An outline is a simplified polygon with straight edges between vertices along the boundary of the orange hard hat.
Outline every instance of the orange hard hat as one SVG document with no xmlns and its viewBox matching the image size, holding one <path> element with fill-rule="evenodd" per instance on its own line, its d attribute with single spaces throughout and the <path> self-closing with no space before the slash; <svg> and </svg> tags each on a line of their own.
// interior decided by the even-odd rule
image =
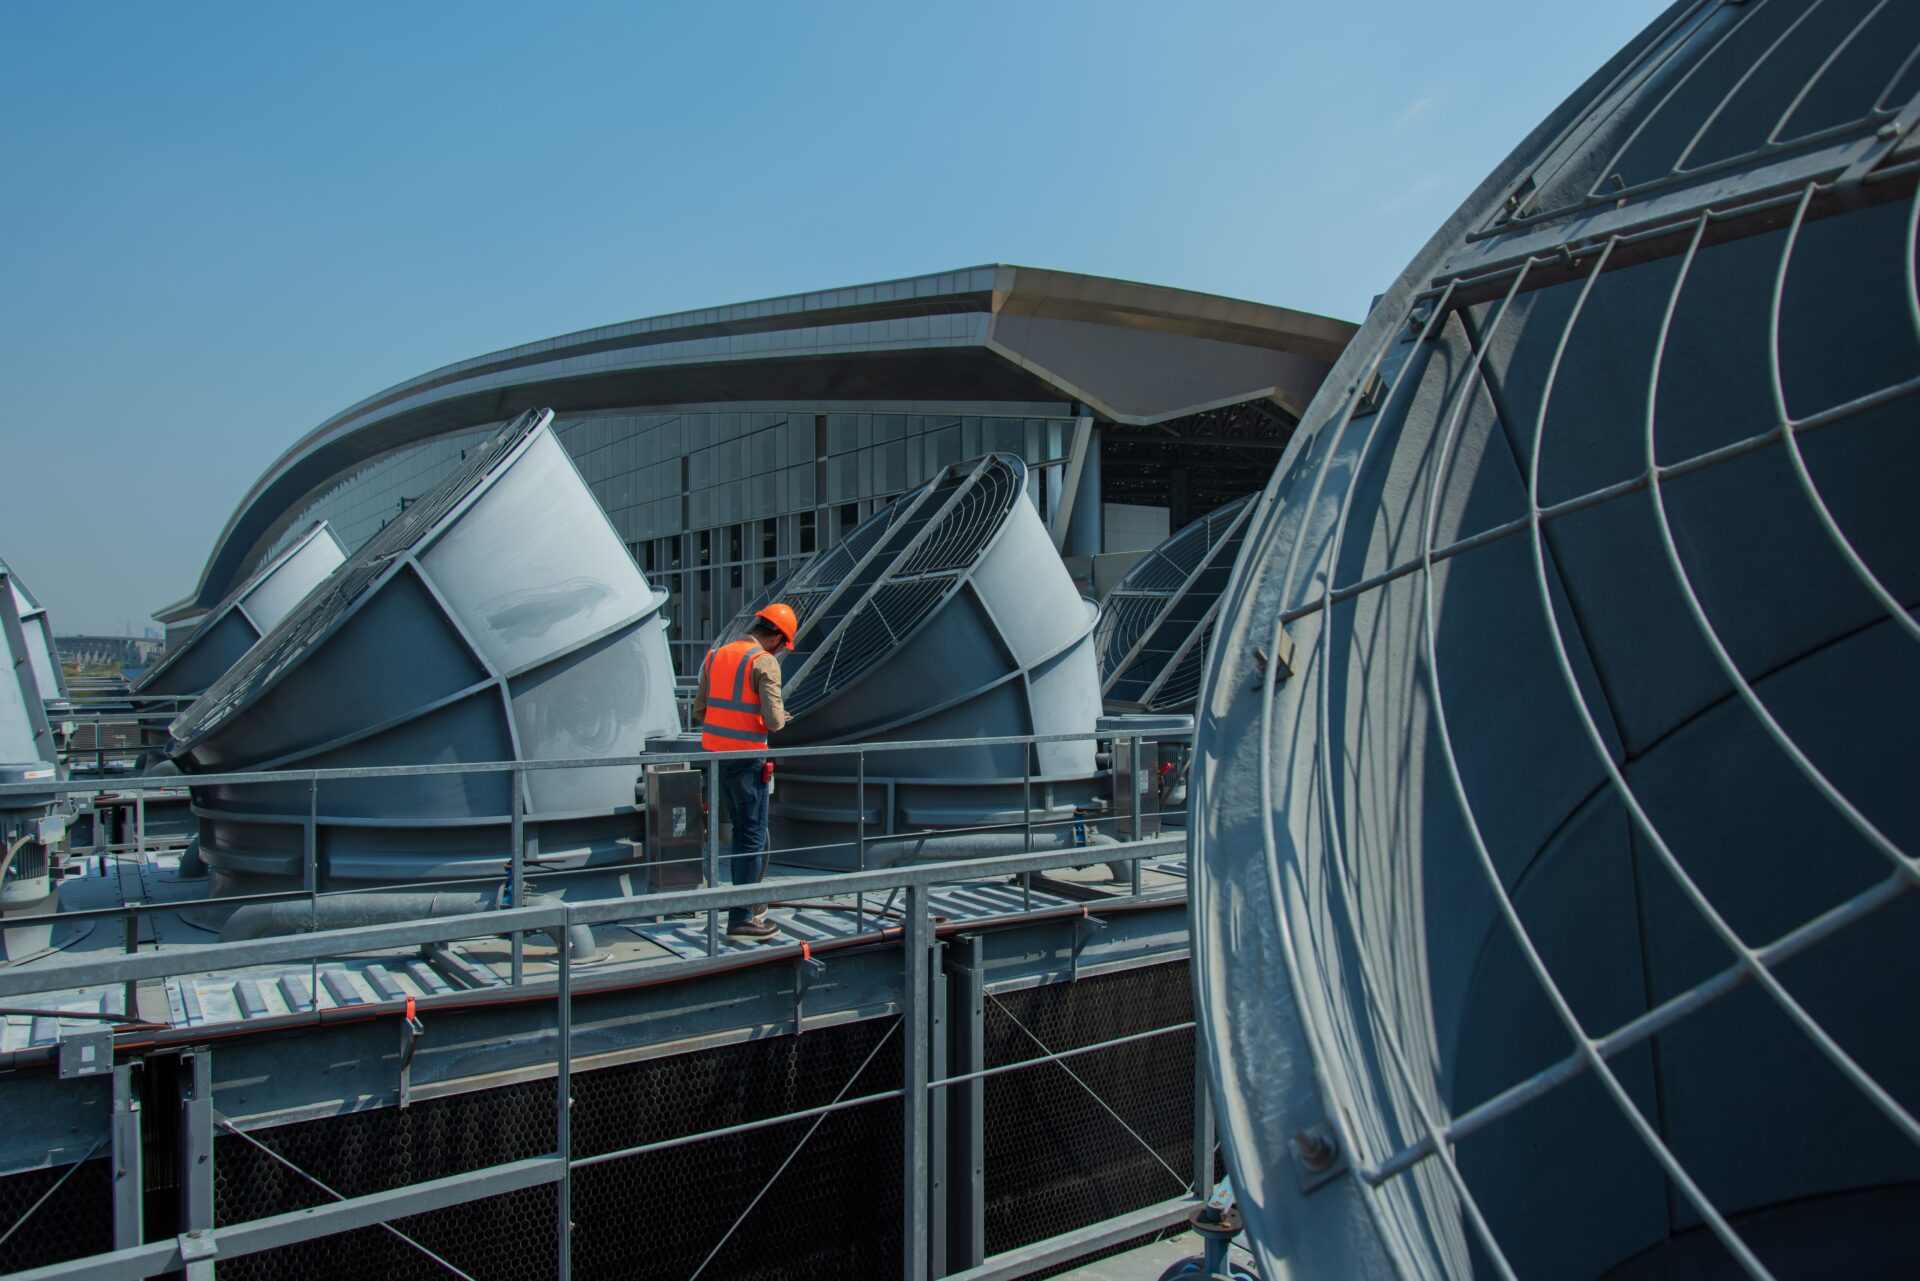
<svg viewBox="0 0 1920 1281">
<path fill-rule="evenodd" d="M 756 617 L 766 621 L 776 628 L 785 638 L 784 649 L 793 650 L 797 629 L 797 618 L 792 608 L 782 602 L 774 602 L 757 612 Z"/>
</svg>

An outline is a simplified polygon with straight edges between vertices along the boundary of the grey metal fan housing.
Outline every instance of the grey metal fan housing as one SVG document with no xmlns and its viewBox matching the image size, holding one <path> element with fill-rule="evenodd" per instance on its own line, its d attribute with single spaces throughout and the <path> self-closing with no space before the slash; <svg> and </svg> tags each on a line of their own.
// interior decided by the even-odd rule
<svg viewBox="0 0 1920 1281">
<path fill-rule="evenodd" d="M 637 755 L 649 738 L 677 729 L 660 592 L 648 585 L 549 428 L 550 411 L 525 413 L 472 453 L 442 483 L 413 502 L 309 595 L 172 725 L 172 756 L 188 774 L 302 767 L 388 766 L 463 761 L 563 760 Z M 399 777 L 259 787 L 204 785 L 192 789 L 202 857 L 213 871 L 215 895 L 302 882 L 310 824 L 321 885 L 355 885 L 494 875 L 506 869 L 517 812 L 534 868 L 572 868 L 628 861 L 634 827 L 631 767 L 589 766 L 527 771 L 517 797 L 506 773 Z"/>
<path fill-rule="evenodd" d="M 1314 402 L 1257 509 L 1222 612 L 1200 705 L 1193 840 L 1198 997 L 1231 1166 L 1267 1276 L 1568 1277 L 1912 1275 L 1920 1271 L 1920 1042 L 1912 1035 L 1920 992 L 1920 817 L 1913 776 L 1920 749 L 1920 554 L 1911 489 L 1920 465 L 1920 310 L 1914 241 L 1920 210 L 1920 7 L 1905 3 L 1678 3 L 1540 125 L 1440 230 L 1383 299 Z"/>
</svg>

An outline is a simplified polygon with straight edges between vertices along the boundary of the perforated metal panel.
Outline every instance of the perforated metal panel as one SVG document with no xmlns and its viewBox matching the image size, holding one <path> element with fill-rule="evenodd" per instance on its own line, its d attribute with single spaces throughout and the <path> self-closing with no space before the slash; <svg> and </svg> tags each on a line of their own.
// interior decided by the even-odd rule
<svg viewBox="0 0 1920 1281">
<path fill-rule="evenodd" d="M 106 1251 L 113 1245 L 110 1211 L 109 1162 L 97 1156 L 77 1165 L 59 1165 L 0 1177 L 0 1233 L 8 1234 L 0 1244 L 0 1270 L 9 1273 Z"/>
<path fill-rule="evenodd" d="M 1193 1034 L 1190 1029 L 987 1078 L 985 1093 L 986 1248 L 989 1255 L 1063 1233 L 1181 1195 L 1190 1183 L 1193 1166 Z M 992 1067 L 1186 1022 L 1192 1013 L 1189 966 L 1179 962 L 993 996 L 985 1004 L 986 1063 Z"/>
<path fill-rule="evenodd" d="M 1920 830 L 1910 763 L 1920 756 L 1920 568 L 1910 489 L 1919 468 L 1920 310 L 1914 277 L 1920 9 L 1908 4 L 1680 3 L 1546 121 L 1470 199 L 1384 298 L 1313 406 L 1258 508 L 1224 608 L 1200 709 L 1194 854 L 1201 1001 L 1235 1175 L 1267 1266 L 1304 1276 L 1907 1275 L 1920 1266 L 1908 1220 L 1920 1182 L 1920 1055 L 1914 1043 Z M 1290 1140 L 1320 1125 L 1333 1132 L 1345 1161 L 1328 1181 L 1309 1177 Z"/>
</svg>

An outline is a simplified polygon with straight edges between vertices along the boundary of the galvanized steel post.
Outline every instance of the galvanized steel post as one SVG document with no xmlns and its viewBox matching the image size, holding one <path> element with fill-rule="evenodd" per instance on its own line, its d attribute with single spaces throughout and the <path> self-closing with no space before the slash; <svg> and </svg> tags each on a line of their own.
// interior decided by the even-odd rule
<svg viewBox="0 0 1920 1281">
<path fill-rule="evenodd" d="M 1136 842 L 1144 839 L 1141 793 L 1142 788 L 1140 740 L 1137 736 L 1129 738 L 1129 792 L 1130 826 L 1129 839 Z M 1142 867 L 1140 858 L 1136 856 L 1130 862 L 1130 893 L 1137 897 L 1142 891 Z"/>
<path fill-rule="evenodd" d="M 858 870 L 865 871 L 865 842 L 866 754 L 863 746 L 856 754 L 857 767 L 856 780 L 856 864 Z M 864 902 L 865 896 L 863 892 L 856 896 L 856 919 L 863 929 L 866 918 Z"/>
<path fill-rule="evenodd" d="M 571 1238 L 573 1228 L 571 1202 L 572 1149 L 571 1130 L 572 978 L 571 947 L 566 943 L 567 930 L 560 930 L 561 941 L 557 948 L 558 963 L 557 1020 L 558 1042 L 555 1095 L 557 1152 L 561 1164 L 557 1190 L 556 1228 L 558 1281 L 568 1281 L 571 1276 Z"/>
<path fill-rule="evenodd" d="M 1216 1140 L 1209 1075 L 1202 1050 L 1202 1040 L 1196 1028 L 1193 1069 L 1194 1098 L 1194 1195 L 1206 1199 L 1215 1183 L 1214 1149 Z"/>
<path fill-rule="evenodd" d="M 181 1236 L 198 1243 L 212 1234 L 215 1224 L 214 1198 L 212 1077 L 210 1053 L 202 1049 L 180 1055 L 180 1127 L 178 1180 Z M 214 1266 L 209 1249 L 204 1257 L 190 1262 L 185 1270 L 188 1281 L 214 1281 Z"/>
<path fill-rule="evenodd" d="M 317 800 L 318 778 L 309 778 L 309 809 L 303 837 L 303 887 L 311 897 L 317 893 L 318 878 L 317 825 Z"/>
<path fill-rule="evenodd" d="M 524 874 L 525 860 L 523 780 L 521 771 L 517 765 L 510 774 L 510 873 L 509 892 L 510 906 L 517 907 L 523 906 L 525 894 Z M 524 931 L 515 930 L 511 936 L 510 982 L 516 987 L 524 983 Z"/>
<path fill-rule="evenodd" d="M 707 762 L 706 795 L 706 829 L 705 880 L 707 888 L 717 888 L 720 882 L 718 837 L 720 814 L 720 804 L 718 790 L 719 763 L 716 759 Z M 706 951 L 709 956 L 718 955 L 718 909 L 710 908 L 706 911 L 705 934 Z"/>
<path fill-rule="evenodd" d="M 984 1184 L 984 1079 L 975 1075 L 966 1081 L 940 1088 L 948 1119 L 947 1176 L 949 1207 L 947 1227 L 947 1262 L 953 1270 L 975 1267 L 985 1261 Z M 950 940 L 942 961 L 949 980 L 948 1058 L 940 1066 L 941 1076 L 963 1076 L 984 1071 L 984 950 L 982 937 L 976 934 Z"/>
<path fill-rule="evenodd" d="M 904 979 L 901 1005 L 904 1042 L 904 1154 L 902 1195 L 905 1219 L 903 1237 L 903 1278 L 907 1281 L 925 1281 L 929 1274 L 929 1177 L 930 1169 L 929 1114 L 931 1072 L 929 998 L 932 925 L 926 885 L 910 884 L 906 897 Z"/>
<path fill-rule="evenodd" d="M 112 1245 L 115 1250 L 142 1244 L 144 1207 L 140 1102 L 133 1088 L 133 1065 L 122 1063 L 113 1068 L 113 1109 L 110 1134 L 111 1146 L 109 1155 L 112 1184 Z"/>
</svg>

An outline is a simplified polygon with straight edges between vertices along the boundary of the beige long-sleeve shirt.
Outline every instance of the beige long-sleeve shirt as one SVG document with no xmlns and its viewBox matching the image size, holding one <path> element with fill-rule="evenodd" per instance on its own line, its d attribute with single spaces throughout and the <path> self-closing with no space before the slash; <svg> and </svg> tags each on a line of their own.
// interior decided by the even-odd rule
<svg viewBox="0 0 1920 1281">
<path fill-rule="evenodd" d="M 752 657 L 749 675 L 760 704 L 760 715 L 770 733 L 779 731 L 791 721 L 784 705 L 782 687 L 782 672 L 776 657 L 763 650 Z M 692 706 L 692 715 L 696 728 L 705 722 L 708 695 L 707 664 L 703 663 Z"/>
</svg>

